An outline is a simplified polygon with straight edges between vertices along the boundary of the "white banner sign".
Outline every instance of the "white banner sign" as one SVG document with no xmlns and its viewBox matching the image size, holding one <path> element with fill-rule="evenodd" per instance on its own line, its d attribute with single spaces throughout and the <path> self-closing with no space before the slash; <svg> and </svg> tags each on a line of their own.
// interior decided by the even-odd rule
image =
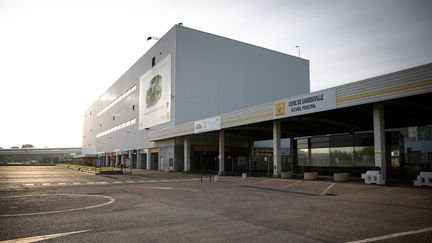
<svg viewBox="0 0 432 243">
<path fill-rule="evenodd" d="M 194 122 L 194 133 L 199 133 L 217 130 L 220 130 L 221 128 L 221 117 L 219 116 L 215 116 L 217 117 L 206 118 L 208 119 L 199 120 Z"/>
<path fill-rule="evenodd" d="M 286 100 L 286 116 L 294 116 L 311 113 L 328 110 L 335 109 L 336 107 L 336 94 L 335 89 L 328 89 L 326 90 L 320 91 L 307 94 L 290 98 Z"/>
<path fill-rule="evenodd" d="M 171 120 L 171 55 L 169 55 L 140 77 L 139 100 L 139 130 L 152 127 L 153 126 L 168 122 Z"/>
</svg>

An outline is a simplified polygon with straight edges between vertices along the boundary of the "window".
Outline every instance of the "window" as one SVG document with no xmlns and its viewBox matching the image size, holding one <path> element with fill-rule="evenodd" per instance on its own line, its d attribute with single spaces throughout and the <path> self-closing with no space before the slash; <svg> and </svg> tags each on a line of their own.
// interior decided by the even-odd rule
<svg viewBox="0 0 432 243">
<path fill-rule="evenodd" d="M 297 147 L 298 161 L 298 165 L 303 166 L 305 166 L 309 164 L 309 139 L 307 138 L 303 139 L 297 139 Z"/>
<path fill-rule="evenodd" d="M 97 138 L 101 137 L 116 131 L 119 130 L 123 129 L 123 128 L 127 127 L 136 123 L 136 118 L 131 119 L 123 123 L 113 127 L 112 128 L 102 132 L 96 135 Z M 129 129 L 127 132 L 128 133 L 130 133 Z"/>
<path fill-rule="evenodd" d="M 342 135 L 332 135 L 330 138 L 330 147 L 352 147 L 354 138 L 352 134 L 344 134 Z"/>
<path fill-rule="evenodd" d="M 355 150 L 354 154 L 355 166 L 358 167 L 370 167 L 374 166 L 375 161 L 374 158 L 374 147 L 372 146 L 357 146 L 353 149 Z"/>
<path fill-rule="evenodd" d="M 354 137 L 354 163 L 356 167 L 370 167 L 374 166 L 375 161 L 374 154 L 374 148 L 373 133 L 367 132 L 369 133 L 363 133 L 355 134 Z"/>
<path fill-rule="evenodd" d="M 312 166 L 330 166 L 329 149 L 329 137 L 327 136 L 322 136 L 318 137 L 313 137 L 310 139 L 311 145 L 310 143 L 311 148 L 310 159 L 311 163 L 309 164 Z"/>
<path fill-rule="evenodd" d="M 113 122 L 115 120 L 115 116 L 113 114 Z"/>
<path fill-rule="evenodd" d="M 332 147 L 330 148 L 330 152 L 331 166 L 340 167 L 352 167 L 354 166 L 353 159 L 353 147 L 351 146 L 349 147 Z"/>
<path fill-rule="evenodd" d="M 328 148 L 329 146 L 329 137 L 327 136 L 323 136 L 319 137 L 312 137 L 311 140 L 311 148 Z"/>
<path fill-rule="evenodd" d="M 330 138 L 330 160 L 331 166 L 338 167 L 352 167 L 354 166 L 353 155 L 354 151 L 353 147 L 354 139 L 353 134 L 344 134 L 342 135 L 332 135 Z"/>
<path fill-rule="evenodd" d="M 153 57 L 152 60 L 152 67 L 154 67 L 156 62 L 155 57 Z"/>
<path fill-rule="evenodd" d="M 132 105 L 132 110 L 135 110 L 135 105 Z"/>
<path fill-rule="evenodd" d="M 311 151 L 311 166 L 330 166 L 329 155 L 329 148 L 312 148 Z"/>
<path fill-rule="evenodd" d="M 114 100 L 108 104 L 97 113 L 97 116 L 99 116 L 105 112 L 113 106 L 119 102 L 124 99 L 131 94 L 132 94 L 132 92 L 136 90 L 136 85 L 134 85 L 134 86 L 130 88 Z"/>
</svg>

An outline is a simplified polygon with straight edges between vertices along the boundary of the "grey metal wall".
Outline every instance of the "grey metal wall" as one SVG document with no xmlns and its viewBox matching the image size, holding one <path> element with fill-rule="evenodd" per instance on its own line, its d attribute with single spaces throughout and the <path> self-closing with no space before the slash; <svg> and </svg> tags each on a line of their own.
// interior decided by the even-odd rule
<svg viewBox="0 0 432 243">
<path fill-rule="evenodd" d="M 281 53 L 214 35 L 179 26 L 177 30 L 176 57 L 176 76 L 175 103 L 175 124 L 180 124 L 221 114 L 243 108 L 299 94 L 310 92 L 309 79 L 309 61 Z"/>
<path fill-rule="evenodd" d="M 392 99 L 430 92 L 432 91 L 432 64 L 427 64 L 403 70 L 363 80 L 356 82 L 343 85 L 336 87 L 336 102 L 337 108 L 352 106 Z"/>
<path fill-rule="evenodd" d="M 147 52 L 135 63 L 105 92 L 96 101 L 85 113 L 83 144 L 83 152 L 87 154 L 102 152 L 111 152 L 117 150 L 124 150 L 154 147 L 153 143 L 148 141 L 147 136 L 148 131 L 144 130 L 138 130 L 139 94 L 139 78 L 152 67 L 152 58 L 156 57 L 156 63 L 170 54 L 172 55 L 172 60 L 175 60 L 175 26 L 168 32 Z M 136 118 L 136 123 L 128 127 L 114 132 L 96 139 L 97 134 L 134 118 Z M 99 116 L 96 114 L 110 103 L 129 89 L 135 85 L 137 89 L 127 97 L 116 104 Z M 158 129 L 172 125 L 173 121 L 155 127 Z M 175 77 L 172 72 L 171 77 L 173 84 L 175 81 Z M 133 105 L 135 105 L 135 109 L 131 110 Z M 112 119 L 115 115 L 115 120 Z"/>
<path fill-rule="evenodd" d="M 89 154 L 156 147 L 161 147 L 159 157 L 169 158 L 174 156 L 174 140 L 155 144 L 149 141 L 152 132 L 162 131 L 179 124 L 213 116 L 243 108 L 303 93 L 309 92 L 309 61 L 288 55 L 180 26 L 175 26 L 166 34 L 107 90 L 85 112 L 83 138 L 83 153 Z M 170 122 L 153 127 L 148 130 L 138 130 L 139 118 L 139 78 L 152 67 L 152 58 L 156 56 L 156 62 L 161 60 L 171 53 L 171 94 L 173 95 L 171 108 L 172 118 Z M 97 134 L 133 119 L 135 117 L 137 123 L 103 136 L 96 138 Z M 136 84 L 136 90 L 98 116 L 99 112 L 111 102 L 124 93 Z"/>
</svg>

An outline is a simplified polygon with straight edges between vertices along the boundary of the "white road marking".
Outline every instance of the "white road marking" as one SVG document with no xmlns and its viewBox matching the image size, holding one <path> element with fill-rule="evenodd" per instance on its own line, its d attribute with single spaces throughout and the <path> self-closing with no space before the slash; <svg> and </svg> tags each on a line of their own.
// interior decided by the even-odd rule
<svg viewBox="0 0 432 243">
<path fill-rule="evenodd" d="M 63 212 L 68 212 L 82 210 L 95 208 L 105 206 L 115 202 L 115 199 L 111 197 L 107 196 L 100 195 L 82 194 L 43 194 L 41 195 L 27 195 L 21 196 L 3 197 L 6 198 L 17 198 L 21 197 L 50 196 L 63 196 L 68 195 L 68 196 L 89 197 L 100 197 L 105 198 L 110 200 L 108 202 L 96 205 L 78 208 L 50 211 L 44 212 L 30 213 L 16 214 L 12 214 L 0 215 L 0 217 L 10 217 L 27 216 L 40 215 L 47 214 L 51 214 Z"/>
<path fill-rule="evenodd" d="M 96 184 L 100 185 L 103 184 L 111 184 L 132 183 L 146 183 L 167 182 L 173 182 L 192 181 L 196 181 L 200 179 L 174 179 L 166 180 L 168 179 L 157 180 L 151 179 L 153 180 L 137 180 L 131 181 L 133 180 L 123 181 L 103 182 L 96 182 L 92 181 L 82 182 L 58 182 L 53 184 L 51 183 L 43 183 L 39 184 L 31 183 L 23 184 L 21 185 L 29 187 L 34 186 L 48 186 L 55 185 L 62 186 L 75 185 Z M 257 183 L 264 182 L 262 181 L 261 181 Z M 272 180 L 274 179 L 270 179 L 268 180 Z"/>
<path fill-rule="evenodd" d="M 270 181 L 274 181 L 276 179 L 267 179 L 265 180 L 260 181 L 247 185 L 250 186 L 257 185 L 258 184 Z"/>
<path fill-rule="evenodd" d="M 335 185 L 335 183 L 333 183 L 325 189 L 321 194 L 321 196 L 325 195 L 329 189 Z"/>
<path fill-rule="evenodd" d="M 349 243 L 362 243 L 371 242 L 389 239 L 398 237 L 410 235 L 432 231 L 432 227 L 428 228 L 427 228 L 415 230 L 404 232 L 397 233 L 381 236 L 354 241 L 346 242 Z"/>
<path fill-rule="evenodd" d="M 81 233 L 89 231 L 90 230 L 81 230 L 83 231 L 79 231 L 60 233 L 48 235 L 37 236 L 22 238 L 10 240 L 2 241 L 0 241 L 0 243 L 19 243 L 36 242 L 51 239 L 65 236 L 75 234 Z"/>
<path fill-rule="evenodd" d="M 298 180 L 298 181 L 295 182 L 284 186 L 280 188 L 283 189 L 284 189 L 295 185 L 299 183 L 300 183 L 302 182 Z"/>
<path fill-rule="evenodd" d="M 186 188 L 182 188 L 168 187 L 143 187 L 143 189 L 149 189 L 164 190 L 179 190 L 190 191 L 197 192 L 200 190 Z"/>
</svg>

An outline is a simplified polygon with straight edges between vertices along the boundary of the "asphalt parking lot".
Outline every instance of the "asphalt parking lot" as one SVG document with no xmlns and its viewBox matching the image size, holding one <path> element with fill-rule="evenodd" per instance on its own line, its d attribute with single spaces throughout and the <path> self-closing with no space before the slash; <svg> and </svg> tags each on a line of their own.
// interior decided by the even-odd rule
<svg viewBox="0 0 432 243">
<path fill-rule="evenodd" d="M 60 167 L 15 167 L 5 166 L 0 169 L 0 242 L 11 240 L 44 240 L 48 242 L 212 242 L 411 242 L 432 242 L 432 189 L 424 188 L 366 185 L 357 183 L 334 183 L 330 181 L 308 181 L 288 179 L 258 178 L 221 177 L 219 182 L 210 182 L 206 176 L 202 184 L 198 176 L 189 174 L 139 171 L 131 175 L 91 175 Z"/>
</svg>

